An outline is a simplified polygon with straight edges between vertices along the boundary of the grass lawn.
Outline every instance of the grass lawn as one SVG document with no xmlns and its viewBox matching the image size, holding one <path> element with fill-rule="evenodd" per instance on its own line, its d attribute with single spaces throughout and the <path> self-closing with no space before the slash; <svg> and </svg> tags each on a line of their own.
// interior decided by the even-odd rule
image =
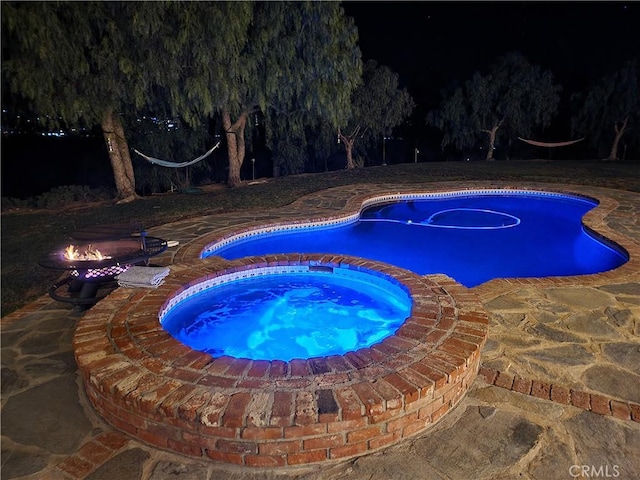
<svg viewBox="0 0 640 480">
<path fill-rule="evenodd" d="M 290 203 L 302 196 L 325 188 L 358 183 L 383 183 L 421 185 L 439 181 L 490 180 L 521 182 L 540 182 L 591 185 L 640 192 L 640 162 L 566 161 L 533 160 L 529 161 L 491 162 L 447 162 L 408 164 L 283 177 L 252 185 L 245 185 L 232 189 L 222 187 L 206 189 L 207 193 L 195 195 L 177 193 L 151 196 L 126 204 L 105 203 L 72 205 L 65 209 L 6 212 L 2 214 L 1 247 L 1 303 L 3 316 L 45 293 L 62 272 L 43 269 L 36 261 L 56 246 L 64 243 L 71 232 L 94 225 L 124 223 L 134 220 L 143 224 L 146 228 L 190 217 L 243 210 L 279 207 Z"/>
</svg>

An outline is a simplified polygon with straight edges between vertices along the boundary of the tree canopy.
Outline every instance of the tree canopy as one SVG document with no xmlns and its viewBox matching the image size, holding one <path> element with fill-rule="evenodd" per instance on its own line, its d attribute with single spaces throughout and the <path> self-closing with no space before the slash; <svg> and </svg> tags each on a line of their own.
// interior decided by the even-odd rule
<svg viewBox="0 0 640 480">
<path fill-rule="evenodd" d="M 347 17 L 338 2 L 183 2 L 172 5 L 176 12 L 171 16 L 177 26 L 165 25 L 160 17 L 151 22 L 161 38 L 171 38 L 167 62 L 152 77 L 170 89 L 172 110 L 185 116 L 188 122 L 195 124 L 214 114 L 220 114 L 227 142 L 229 161 L 229 185 L 237 185 L 240 181 L 240 171 L 246 152 L 246 130 L 251 114 L 260 111 L 267 121 L 266 137 L 277 156 L 281 142 L 301 136 L 305 126 L 322 118 L 336 125 L 346 115 L 351 92 L 359 82 L 361 71 L 360 52 L 356 45 L 357 31 L 351 19 Z M 168 68 L 172 72 L 168 80 L 162 78 Z M 174 28 L 181 34 L 177 37 L 171 35 Z M 156 49 L 155 55 L 164 56 L 161 49 Z"/>
<path fill-rule="evenodd" d="M 640 72 L 638 68 L 638 58 L 627 62 L 617 71 L 602 78 L 584 95 L 578 94 L 573 96 L 574 104 L 578 105 L 579 109 L 572 119 L 572 129 L 575 134 L 586 137 L 589 144 L 597 149 L 600 145 L 607 144 L 609 149 L 607 160 L 616 160 L 619 156 L 619 146 L 624 134 L 635 128 L 635 133 L 627 142 L 636 148 L 640 143 L 640 136 L 637 132 L 637 128 L 640 123 Z"/>
<path fill-rule="evenodd" d="M 553 74 L 529 63 L 523 55 L 517 52 L 512 52 L 499 59 L 485 76 L 476 71 L 471 79 L 451 93 L 444 93 L 440 109 L 428 113 L 427 123 L 440 129 L 443 133 L 442 146 L 453 145 L 459 149 L 474 148 L 482 134 L 486 136 L 487 160 L 493 159 L 498 132 L 506 132 L 515 136 L 529 136 L 535 127 L 548 127 L 556 112 L 560 98 L 561 86 L 554 84 Z"/>
<path fill-rule="evenodd" d="M 275 169 L 285 173 L 296 173 L 302 171 L 309 147 L 313 143 L 315 134 L 324 122 L 335 128 L 349 117 L 351 94 L 361 80 L 362 69 L 361 54 L 357 44 L 357 30 L 351 18 L 346 17 L 340 4 L 335 2 L 258 3 L 255 31 L 257 37 L 251 42 L 256 56 L 260 59 L 258 70 L 258 85 L 265 85 L 257 102 L 266 119 L 266 141 L 273 151 Z M 279 30 L 271 27 L 280 24 Z"/>
<path fill-rule="evenodd" d="M 84 124 L 88 126 L 101 125 L 114 174 L 119 200 L 126 201 L 136 198 L 134 173 L 122 122 L 121 115 L 134 114 L 137 110 L 153 104 L 152 88 L 146 75 L 148 60 L 145 49 L 148 45 L 138 36 L 132 21 L 139 14 L 138 10 L 157 9 L 160 4 L 148 3 L 142 9 L 140 4 L 122 2 L 2 2 L 3 43 L 3 104 L 17 103 L 22 100 L 27 107 L 54 124 Z"/>
<path fill-rule="evenodd" d="M 350 96 L 360 79 L 361 67 L 360 52 L 356 44 L 358 31 L 337 2 L 3 2 L 3 91 L 27 100 L 30 108 L 55 121 L 101 124 L 114 172 L 119 198 L 126 201 L 135 197 L 135 181 L 122 116 L 135 117 L 143 112 L 179 118 L 192 128 L 205 128 L 212 116 L 221 117 L 229 153 L 229 185 L 238 185 L 245 152 L 245 129 L 250 112 L 260 109 L 269 117 L 283 119 L 293 132 L 311 117 L 325 119 L 336 126 L 347 115 Z"/>
</svg>

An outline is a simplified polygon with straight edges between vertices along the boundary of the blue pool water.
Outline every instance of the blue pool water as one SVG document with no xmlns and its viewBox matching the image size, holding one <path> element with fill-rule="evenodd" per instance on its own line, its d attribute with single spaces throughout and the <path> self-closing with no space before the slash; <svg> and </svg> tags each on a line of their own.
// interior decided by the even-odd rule
<svg viewBox="0 0 640 480">
<path fill-rule="evenodd" d="M 409 201 L 400 201 L 370 207 L 364 210 L 357 221 L 332 227 L 315 227 L 251 237 L 209 250 L 203 256 L 218 255 L 229 260 L 248 256 L 281 253 L 329 253 L 353 255 L 389 263 L 421 274 L 444 273 L 470 288 L 495 278 L 563 276 L 598 273 L 616 268 L 629 260 L 623 249 L 603 243 L 583 227 L 581 218 L 598 203 L 594 200 L 566 195 L 531 192 L 504 193 L 458 193 Z"/>
<path fill-rule="evenodd" d="M 272 274 L 234 280 L 217 285 L 190 296 L 169 310 L 161 319 L 162 327 L 178 340 L 194 349 L 217 356 L 226 355 L 257 360 L 284 360 L 342 354 L 372 345 L 393 334 L 410 314 L 412 302 L 407 292 L 398 286 L 377 278 L 367 282 L 368 275 L 351 274 L 347 277 L 336 273 L 314 272 Z"/>
</svg>

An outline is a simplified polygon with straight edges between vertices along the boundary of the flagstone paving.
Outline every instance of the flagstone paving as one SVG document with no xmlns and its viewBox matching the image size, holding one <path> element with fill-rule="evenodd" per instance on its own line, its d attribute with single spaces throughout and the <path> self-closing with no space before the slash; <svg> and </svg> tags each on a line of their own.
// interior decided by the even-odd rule
<svg viewBox="0 0 640 480">
<path fill-rule="evenodd" d="M 585 194 L 602 199 L 601 207 L 589 213 L 584 221 L 600 233 L 626 247 L 632 260 L 614 271 L 596 275 L 542 279 L 497 279 L 474 288 L 490 317 L 489 338 L 483 351 L 481 373 L 466 398 L 430 430 L 376 453 L 338 463 L 287 471 L 240 470 L 151 448 L 113 429 L 98 417 L 90 407 L 77 374 L 70 338 L 81 315 L 68 305 L 43 297 L 2 319 L 2 410 L 1 415 L 2 453 L 1 479 L 117 479 L 121 480 L 262 479 L 504 479 L 639 478 L 640 469 L 640 194 L 595 187 L 526 184 L 516 188 L 546 188 Z M 330 215 L 353 208 L 355 198 L 381 192 L 408 191 L 391 185 L 360 185 L 330 189 L 304 197 L 285 208 L 201 217 L 149 229 L 149 234 L 181 243 L 153 260 L 160 266 L 183 261 L 223 230 L 285 220 L 303 220 Z M 412 188 L 418 191 L 456 189 L 514 187 L 496 182 L 442 183 Z"/>
</svg>

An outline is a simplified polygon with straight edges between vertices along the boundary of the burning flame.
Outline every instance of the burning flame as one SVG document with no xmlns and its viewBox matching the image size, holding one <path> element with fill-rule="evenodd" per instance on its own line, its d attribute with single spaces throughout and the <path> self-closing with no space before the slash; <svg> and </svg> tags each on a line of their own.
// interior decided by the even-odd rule
<svg viewBox="0 0 640 480">
<path fill-rule="evenodd" d="M 89 244 L 83 253 L 79 252 L 77 247 L 73 245 L 69 245 L 64 251 L 64 258 L 68 260 L 72 260 L 91 261 L 107 259 L 111 258 L 110 256 L 106 256 L 101 253 L 98 249 L 93 249 L 91 244 Z"/>
</svg>

